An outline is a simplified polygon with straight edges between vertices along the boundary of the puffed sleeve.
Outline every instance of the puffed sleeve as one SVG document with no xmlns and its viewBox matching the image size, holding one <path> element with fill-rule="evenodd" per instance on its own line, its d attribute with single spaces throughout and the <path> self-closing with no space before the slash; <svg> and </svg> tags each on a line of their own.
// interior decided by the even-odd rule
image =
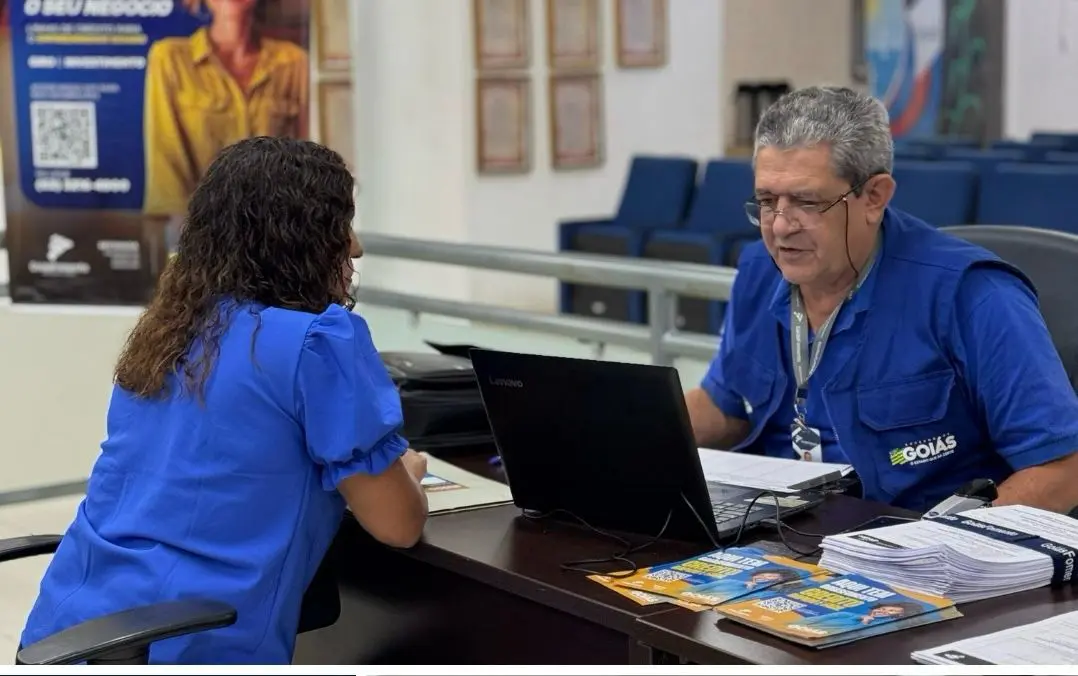
<svg viewBox="0 0 1078 676">
<path fill-rule="evenodd" d="M 299 359 L 296 378 L 297 416 L 304 428 L 307 452 L 322 472 L 322 484 L 325 490 L 333 492 L 343 479 L 358 473 L 379 474 L 389 467 L 407 448 L 407 443 L 398 432 L 402 424 L 402 413 L 399 395 L 374 347 L 367 324 L 359 315 L 334 305 L 316 319 L 308 330 Z"/>
</svg>

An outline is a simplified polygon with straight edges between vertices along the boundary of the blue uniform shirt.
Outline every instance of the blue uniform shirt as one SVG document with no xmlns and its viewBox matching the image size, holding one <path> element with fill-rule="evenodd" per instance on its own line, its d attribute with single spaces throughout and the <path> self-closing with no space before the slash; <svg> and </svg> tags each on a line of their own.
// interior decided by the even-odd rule
<svg viewBox="0 0 1078 676">
<path fill-rule="evenodd" d="M 821 431 L 825 461 L 852 463 L 862 480 L 866 497 L 914 509 L 926 509 L 974 477 L 1003 481 L 1012 472 L 1067 456 L 1078 450 L 1078 402 L 1050 338 L 1032 288 L 1025 277 L 984 250 L 943 234 L 909 215 L 887 209 L 878 261 L 858 293 L 842 308 L 818 369 L 808 382 L 807 423 Z M 746 248 L 727 310 L 719 351 L 700 385 L 724 414 L 750 421 L 751 435 L 736 449 L 794 459 L 790 438 L 794 385 L 790 353 L 789 284 L 782 279 L 761 242 Z"/>
<path fill-rule="evenodd" d="M 339 526 L 346 506 L 335 487 L 344 478 L 357 473 L 380 474 L 404 452 L 407 443 L 396 433 L 402 422 L 399 397 L 373 345 L 365 321 L 340 306 L 332 306 L 321 315 L 271 308 L 242 306 L 231 312 L 231 322 L 221 339 L 219 356 L 206 388 L 204 406 L 182 392 L 157 400 L 140 400 L 115 387 L 107 417 L 107 436 L 90 478 L 86 496 L 49 567 L 21 639 L 27 646 L 71 625 L 117 611 L 160 601 L 199 597 L 228 602 L 239 611 L 235 626 L 159 642 L 151 650 L 152 663 L 237 664 L 290 664 L 302 597 Z"/>
</svg>

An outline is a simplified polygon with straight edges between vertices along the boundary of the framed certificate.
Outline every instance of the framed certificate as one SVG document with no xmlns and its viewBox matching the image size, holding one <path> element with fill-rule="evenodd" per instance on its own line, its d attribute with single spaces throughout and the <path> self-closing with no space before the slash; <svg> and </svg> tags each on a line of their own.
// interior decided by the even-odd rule
<svg viewBox="0 0 1078 676">
<path fill-rule="evenodd" d="M 474 35 L 476 67 L 478 71 L 527 69 L 531 65 L 530 0 L 473 0 Z"/>
<path fill-rule="evenodd" d="M 664 66 L 667 62 L 667 0 L 615 0 L 615 27 L 617 62 L 621 68 L 655 68 Z"/>
<path fill-rule="evenodd" d="M 477 169 L 480 174 L 514 174 L 529 173 L 532 167 L 531 88 L 530 78 L 524 77 L 479 77 L 476 83 Z"/>
<path fill-rule="evenodd" d="M 547 0 L 546 10 L 547 38 L 547 53 L 548 65 L 551 70 L 597 70 L 600 65 L 600 11 L 599 0 Z"/>
<path fill-rule="evenodd" d="M 556 170 L 584 169 L 601 166 L 605 160 L 603 122 L 602 85 L 600 75 L 555 75 L 550 77 L 550 122 L 552 167 Z"/>
<path fill-rule="evenodd" d="M 349 33 L 349 22 L 355 19 L 350 10 L 350 0 L 316 0 L 315 5 L 318 70 L 348 70 L 350 66 L 351 52 Z"/>
<path fill-rule="evenodd" d="M 350 168 L 355 172 L 355 146 L 352 92 L 351 84 L 347 82 L 319 82 L 319 117 L 320 143 L 340 153 Z"/>
</svg>

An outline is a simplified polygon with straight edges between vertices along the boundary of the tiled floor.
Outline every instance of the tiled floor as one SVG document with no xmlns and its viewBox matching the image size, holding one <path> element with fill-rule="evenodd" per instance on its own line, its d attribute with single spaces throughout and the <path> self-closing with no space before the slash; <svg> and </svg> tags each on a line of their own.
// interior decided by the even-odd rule
<svg viewBox="0 0 1078 676">
<path fill-rule="evenodd" d="M 25 618 L 36 596 L 40 579 L 49 561 L 49 557 L 36 557 L 29 559 L 0 563 L 0 664 L 12 664 Z M 0 507 L 0 539 L 31 534 L 63 533 L 72 519 L 82 496 L 72 496 Z"/>
</svg>

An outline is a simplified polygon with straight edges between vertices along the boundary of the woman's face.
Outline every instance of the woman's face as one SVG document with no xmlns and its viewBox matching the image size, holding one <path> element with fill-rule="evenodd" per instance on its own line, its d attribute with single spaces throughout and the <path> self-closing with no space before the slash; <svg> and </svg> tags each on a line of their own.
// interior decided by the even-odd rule
<svg viewBox="0 0 1078 676">
<path fill-rule="evenodd" d="M 345 291 L 351 288 L 352 283 L 355 270 L 355 260 L 359 259 L 363 253 L 362 247 L 355 232 L 353 230 L 350 235 L 349 254 L 342 268 L 342 279 Z"/>
<path fill-rule="evenodd" d="M 206 7 L 212 13 L 215 18 L 229 18 L 238 19 L 248 17 L 254 10 L 258 0 L 205 0 Z"/>
</svg>

